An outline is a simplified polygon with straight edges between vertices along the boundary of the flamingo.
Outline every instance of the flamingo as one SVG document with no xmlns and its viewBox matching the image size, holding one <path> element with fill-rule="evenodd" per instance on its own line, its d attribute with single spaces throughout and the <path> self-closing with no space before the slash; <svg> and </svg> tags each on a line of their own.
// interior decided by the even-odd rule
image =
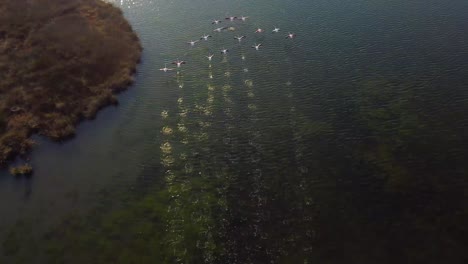
<svg viewBox="0 0 468 264">
<path fill-rule="evenodd" d="M 204 35 L 199 39 L 204 39 L 205 41 L 209 40 L 207 39 L 213 36 L 209 35 Z"/>
<path fill-rule="evenodd" d="M 264 46 L 261 44 L 255 44 L 251 47 L 254 48 L 258 51 L 261 46 Z"/>
<path fill-rule="evenodd" d="M 260 28 L 259 28 L 253 33 L 262 33 L 264 30 Z"/>
<path fill-rule="evenodd" d="M 199 40 L 194 41 L 192 40 L 186 43 L 191 44 L 189 45 L 194 46 Z"/>
<path fill-rule="evenodd" d="M 220 27 L 213 30 L 213 31 L 217 32 L 221 32 L 223 30 L 227 29 L 227 27 Z"/>
<path fill-rule="evenodd" d="M 296 34 L 292 33 L 287 33 L 289 34 L 285 37 L 291 39 L 292 39 L 296 37 Z"/>
<path fill-rule="evenodd" d="M 180 66 L 187 63 L 184 61 L 182 61 L 178 59 L 176 61 L 172 62 L 172 64 L 176 64 L 178 68 L 182 67 Z"/>
<path fill-rule="evenodd" d="M 175 70 L 172 68 L 167 68 L 167 66 L 165 63 L 165 67 L 158 70 L 163 71 L 165 72 Z"/>
<path fill-rule="evenodd" d="M 234 37 L 234 39 L 237 39 L 239 43 L 243 40 L 242 39 L 246 38 L 246 36 L 244 36 L 236 37 L 238 36 Z"/>
</svg>

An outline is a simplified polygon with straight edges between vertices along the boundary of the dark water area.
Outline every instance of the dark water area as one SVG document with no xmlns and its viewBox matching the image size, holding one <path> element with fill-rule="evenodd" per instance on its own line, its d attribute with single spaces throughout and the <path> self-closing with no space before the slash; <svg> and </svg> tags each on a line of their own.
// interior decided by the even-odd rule
<svg viewBox="0 0 468 264">
<path fill-rule="evenodd" d="M 106 109 L 94 121 L 81 125 L 77 139 L 58 145 L 44 141 L 31 160 L 38 172 L 29 180 L 16 180 L 0 174 L 1 226 L 3 263 L 407 263 L 468 263 L 468 257 L 468 62 L 468 1 L 375 1 L 365 0 L 219 1 L 197 0 L 187 1 L 123 0 L 112 2 L 121 7 L 142 41 L 144 52 L 134 87 L 122 96 L 119 107 Z M 247 21 L 223 22 L 219 26 L 233 26 L 235 31 L 213 32 L 212 19 L 232 15 L 249 17 Z M 188 61 L 181 69 L 165 73 L 158 70 L 178 58 Z M 199 38 L 206 33 L 214 36 L 207 41 L 199 41 L 193 48 L 185 42 Z M 240 45 L 233 37 L 237 35 L 248 36 Z M 219 51 L 222 47 L 230 49 L 228 56 L 222 56 Z M 297 33 L 296 39 L 285 39 L 287 32 Z M 259 51 L 251 48 L 254 43 L 263 43 Z M 259 27 L 266 29 L 263 34 L 253 33 Z M 205 58 L 210 53 L 215 54 L 211 63 Z M 275 26 L 281 28 L 280 33 L 270 33 Z"/>
</svg>

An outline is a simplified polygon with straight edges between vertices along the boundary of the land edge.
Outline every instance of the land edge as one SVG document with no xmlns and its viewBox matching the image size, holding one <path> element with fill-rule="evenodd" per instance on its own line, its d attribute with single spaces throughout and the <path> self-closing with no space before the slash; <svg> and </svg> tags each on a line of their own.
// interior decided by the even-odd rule
<svg viewBox="0 0 468 264">
<path fill-rule="evenodd" d="M 32 135 L 37 134 L 42 135 L 53 141 L 62 142 L 74 138 L 76 134 L 74 130 L 80 122 L 87 120 L 91 120 L 95 118 L 98 111 L 108 106 L 118 104 L 118 100 L 115 95 L 128 89 L 134 82 L 134 77 L 136 74 L 138 64 L 141 62 L 142 48 L 139 38 L 133 30 L 131 30 L 132 36 L 137 48 L 137 59 L 132 61 L 132 56 L 129 57 L 129 67 L 121 68 L 119 72 L 127 72 L 128 74 L 120 75 L 118 79 L 111 82 L 104 88 L 105 92 L 105 97 L 102 93 L 96 94 L 96 97 L 87 99 L 91 100 L 95 99 L 92 107 L 88 108 L 86 113 L 82 113 L 74 118 L 72 123 L 73 131 L 69 131 L 64 133 L 57 133 L 53 135 L 42 130 L 38 127 L 33 125 L 29 125 L 20 129 L 25 130 L 26 136 L 22 142 L 14 147 L 9 149 L 5 155 L 0 155 L 0 169 L 6 168 L 16 160 L 19 165 L 10 167 L 9 172 L 14 175 L 18 176 L 23 175 L 32 175 L 33 169 L 29 163 L 29 158 L 28 156 L 33 148 L 37 143 L 31 139 Z M 106 7 L 116 9 L 122 15 L 122 19 L 127 23 L 130 29 L 131 27 L 119 8 L 107 2 L 100 0 L 89 0 L 92 1 L 101 2 L 98 8 Z M 17 109 L 10 109 L 10 117 L 14 118 L 17 115 L 21 115 L 23 111 L 21 107 Z M 135 49 L 131 51 L 135 54 Z"/>
</svg>

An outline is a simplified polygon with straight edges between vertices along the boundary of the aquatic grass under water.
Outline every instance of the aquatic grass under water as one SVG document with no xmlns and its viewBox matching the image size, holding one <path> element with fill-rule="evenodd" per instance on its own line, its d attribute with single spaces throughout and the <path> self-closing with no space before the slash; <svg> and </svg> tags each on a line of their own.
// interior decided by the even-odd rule
<svg viewBox="0 0 468 264">
<path fill-rule="evenodd" d="M 260 248 L 268 249 L 263 257 L 279 262 L 320 259 L 334 249 L 323 246 L 330 239 L 337 239 L 343 233 L 371 244 L 374 238 L 363 229 L 359 211 L 355 206 L 347 207 L 350 202 L 346 191 L 354 183 L 344 176 L 359 168 L 351 163 L 371 162 L 384 160 L 389 162 L 375 164 L 368 176 L 391 175 L 380 178 L 382 195 L 392 197 L 409 193 L 417 187 L 407 180 L 414 176 L 400 160 L 389 138 L 383 140 L 373 137 L 380 145 L 364 145 L 348 152 L 350 156 L 344 159 L 323 154 L 335 152 L 329 142 L 338 139 L 336 125 L 311 119 L 300 107 L 294 107 L 288 102 L 283 109 L 288 115 L 288 120 L 275 123 L 275 128 L 263 129 L 261 112 L 249 110 L 248 128 L 239 128 L 235 120 L 227 120 L 223 134 L 213 127 L 195 125 L 201 122 L 206 122 L 208 117 L 201 112 L 191 110 L 193 122 L 185 122 L 177 116 L 168 115 L 165 123 L 184 122 L 191 133 L 177 134 L 170 140 L 181 141 L 186 137 L 190 145 L 175 144 L 171 151 L 174 155 L 171 163 L 164 163 L 167 169 L 164 186 L 140 197 L 116 211 L 102 212 L 102 219 L 92 225 L 84 221 L 79 224 L 79 230 L 86 230 L 80 238 L 73 231 L 69 233 L 53 232 L 49 239 L 51 245 L 55 244 L 49 254 L 50 260 L 59 260 L 73 253 L 83 255 L 82 261 L 90 260 L 99 253 L 99 260 L 103 262 L 112 260 L 117 263 L 132 261 L 143 263 L 157 260 L 164 264 L 178 261 L 190 263 L 216 263 L 220 261 L 232 262 L 241 257 L 259 254 L 253 246 L 244 246 L 252 242 Z M 370 106 L 353 113 L 355 118 L 370 118 L 378 122 L 385 122 L 386 115 L 373 115 Z M 330 218 L 340 221 L 351 219 L 342 229 L 323 229 Z M 367 121 L 368 127 L 361 127 L 382 136 L 387 135 L 372 128 L 385 129 Z M 390 102 L 397 97 L 376 95 L 379 102 L 376 108 L 380 109 L 380 103 Z M 405 112 L 400 112 L 403 106 L 397 103 L 398 108 L 389 107 L 385 109 L 406 116 Z M 408 140 L 416 141 L 414 130 L 406 129 L 404 135 L 413 134 Z M 214 94 L 215 100 L 223 100 L 221 90 Z M 127 245 L 125 250 L 117 253 L 111 249 Z M 316 142 L 317 148 L 313 150 L 307 147 L 311 141 Z M 409 119 L 402 118 L 403 124 L 410 123 L 414 118 L 409 115 Z M 229 154 L 222 159 L 212 153 Z M 215 110 L 214 114 L 223 114 L 223 108 Z M 422 223 L 421 228 L 428 230 L 428 223 Z M 341 208 L 341 212 L 328 209 L 331 207 Z M 351 254 L 354 249 L 349 247 L 346 254 Z M 400 172 L 406 180 L 398 179 Z M 219 140 L 223 144 L 209 144 Z M 366 95 L 368 101 L 373 102 L 370 96 Z M 192 110 L 195 105 L 185 106 Z M 245 153 L 240 159 L 238 153 Z M 270 208 L 271 203 L 278 205 Z M 246 159 L 248 153 L 252 159 Z M 248 144 L 241 144 L 245 140 Z"/>
<path fill-rule="evenodd" d="M 90 262 L 117 263 L 309 263 L 464 263 L 468 213 L 466 209 L 466 174 L 462 165 L 466 152 L 463 130 L 464 100 L 446 101 L 440 99 L 452 93 L 436 91 L 427 83 L 422 86 L 393 73 L 405 64 L 398 64 L 390 70 L 372 62 L 372 58 L 348 55 L 359 49 L 345 48 L 361 41 L 341 29 L 348 27 L 356 28 L 355 20 L 359 22 L 359 36 L 365 33 L 361 1 L 356 19 L 343 20 L 332 17 L 325 21 L 313 16 L 301 17 L 309 32 L 315 32 L 312 39 L 324 42 L 326 47 L 311 45 L 311 53 L 303 46 L 299 55 L 291 46 L 280 47 L 281 51 L 269 67 L 254 63 L 249 58 L 261 59 L 250 54 L 244 62 L 231 58 L 224 64 L 213 63 L 213 79 L 209 79 L 207 68 L 185 70 L 157 92 L 168 88 L 167 117 L 150 130 L 153 141 L 157 141 L 155 153 L 157 166 L 146 175 L 159 182 L 151 185 L 153 189 L 134 196 L 117 209 L 104 208 L 97 216 L 83 217 L 78 224 L 64 223 L 51 233 L 47 243 L 58 245 L 58 250 L 49 255 L 49 262 L 84 263 Z M 311 1 L 268 1 L 269 5 L 285 6 L 284 14 L 288 14 L 286 6 L 304 4 L 311 8 Z M 172 163 L 163 162 L 166 155 L 158 147 L 170 141 Z M 293 10 L 295 24 L 301 13 L 315 12 L 315 8 Z M 165 125 L 175 130 L 170 136 L 160 133 Z M 363 49 L 380 51 L 381 45 L 370 46 L 362 45 Z M 364 74 L 370 68 L 381 77 L 369 77 Z M 249 66 L 248 74 L 241 72 L 240 62 Z M 187 132 L 176 131 L 177 124 L 183 124 Z M 317 30 L 314 24 L 334 26 Z M 312 5 L 319 10 L 329 2 Z M 253 87 L 247 87 L 244 80 L 253 80 Z M 288 60 L 284 60 L 282 51 L 288 51 Z M 326 44 L 340 44 L 338 50 Z M 205 109 L 211 109 L 211 115 L 204 115 Z M 232 74 L 228 77 L 223 75 L 228 69 Z M 361 62 L 369 68 L 358 68 Z M 339 15 L 346 19 L 348 11 Z M 382 61 L 382 52 L 375 60 Z M 209 84 L 215 87 L 210 95 Z M 228 85 L 229 92 L 221 88 Z M 303 62 L 302 57 L 312 58 Z"/>
</svg>

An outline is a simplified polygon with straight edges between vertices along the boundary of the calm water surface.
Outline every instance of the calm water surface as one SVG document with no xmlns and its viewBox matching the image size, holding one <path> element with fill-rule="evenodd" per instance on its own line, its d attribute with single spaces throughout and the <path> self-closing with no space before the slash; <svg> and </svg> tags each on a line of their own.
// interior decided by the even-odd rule
<svg viewBox="0 0 468 264">
<path fill-rule="evenodd" d="M 140 36 L 145 49 L 134 87 L 122 95 L 120 107 L 104 109 L 94 121 L 80 125 L 77 138 L 60 145 L 38 138 L 41 145 L 33 152 L 32 162 L 37 172 L 32 179 L 14 179 L 3 172 L 0 176 L 0 236 L 2 240 L 2 258 L 5 262 L 36 263 L 468 263 L 468 131 L 468 2 L 463 0 L 444 1 L 296 0 L 219 0 L 115 0 Z M 249 17 L 246 22 L 222 22 L 221 26 L 233 26 L 235 31 L 214 32 L 210 20 L 232 15 Z M 164 73 L 158 70 L 177 58 L 188 61 L 180 70 Z M 200 41 L 193 48 L 185 42 L 199 39 L 205 32 L 214 36 L 207 41 Z M 248 36 L 240 45 L 234 38 L 237 34 Z M 297 39 L 284 39 L 287 32 L 297 33 Z M 228 56 L 222 56 L 219 51 L 222 47 L 230 49 Z M 255 43 L 263 43 L 259 52 L 250 47 Z M 276 25 L 282 29 L 278 34 L 269 33 Z M 205 58 L 210 53 L 216 54 L 211 63 Z M 262 34 L 253 33 L 259 27 L 267 31 Z"/>
</svg>

